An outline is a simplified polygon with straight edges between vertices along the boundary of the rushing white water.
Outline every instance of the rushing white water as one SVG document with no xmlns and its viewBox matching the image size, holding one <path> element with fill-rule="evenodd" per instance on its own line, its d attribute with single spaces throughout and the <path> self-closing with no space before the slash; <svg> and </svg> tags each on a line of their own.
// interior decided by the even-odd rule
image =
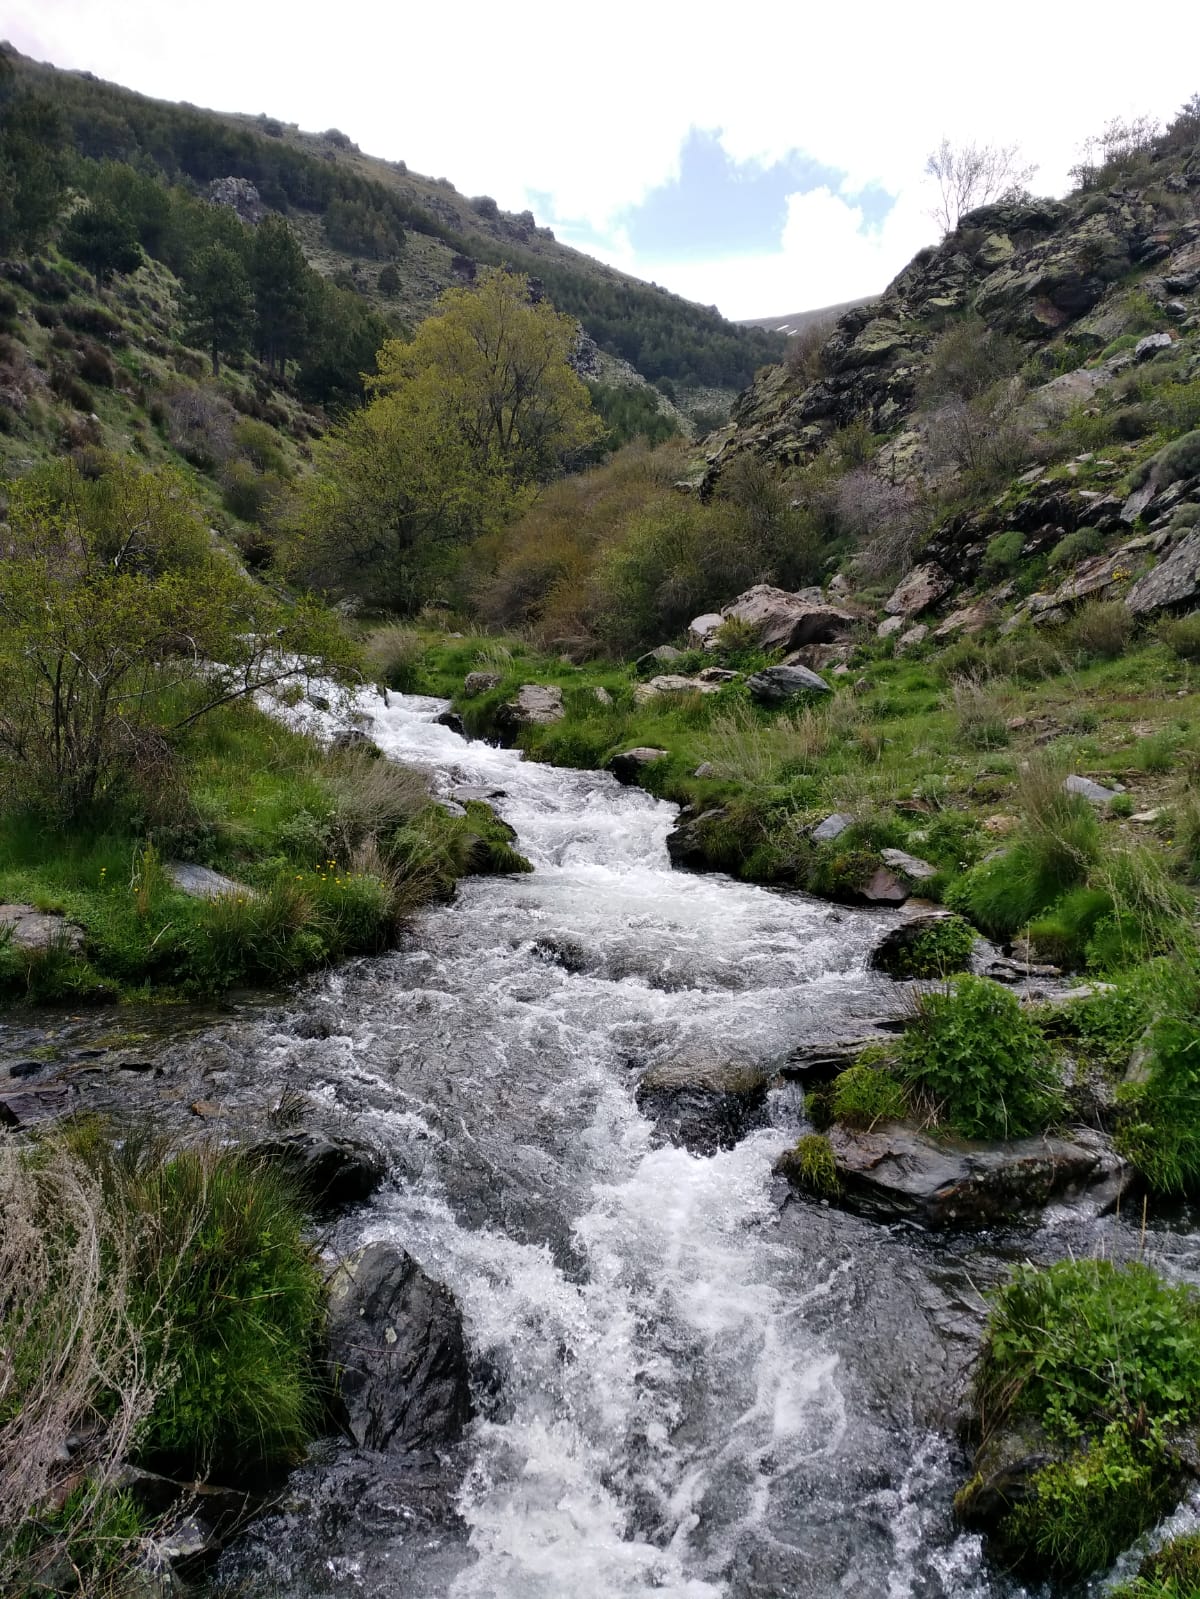
<svg viewBox="0 0 1200 1599">
<path fill-rule="evenodd" d="M 466 1536 L 438 1535 L 436 1552 L 402 1548 L 406 1535 L 343 1528 L 318 1580 L 277 1563 L 288 1593 L 355 1592 L 473 1599 L 736 1599 L 847 1594 L 895 1599 L 976 1599 L 1017 1589 L 988 1584 L 975 1540 L 955 1539 L 948 1511 L 955 1470 L 935 1387 L 948 1362 L 936 1326 L 947 1302 L 905 1240 L 818 1207 L 787 1205 L 771 1167 L 802 1125 L 798 1094 L 773 1094 L 771 1124 L 707 1158 L 664 1144 L 633 1098 L 641 1068 L 682 1059 L 776 1061 L 798 1042 L 854 1032 L 896 1003 L 894 987 L 866 970 L 866 956 L 887 918 L 670 868 L 664 843 L 675 809 L 602 774 L 556 771 L 436 725 L 442 701 L 395 696 L 364 702 L 371 737 L 392 757 L 428 768 L 443 794 L 460 782 L 492 788 L 535 873 L 467 883 L 453 906 L 425 916 L 410 949 L 335 976 L 309 998 L 306 1026 L 282 1025 L 258 1046 L 259 1065 L 369 1126 L 396 1162 L 397 1180 L 338 1243 L 395 1240 L 457 1296 L 473 1351 L 495 1372 L 494 1396 L 481 1404 L 458 1504 Z"/>
</svg>

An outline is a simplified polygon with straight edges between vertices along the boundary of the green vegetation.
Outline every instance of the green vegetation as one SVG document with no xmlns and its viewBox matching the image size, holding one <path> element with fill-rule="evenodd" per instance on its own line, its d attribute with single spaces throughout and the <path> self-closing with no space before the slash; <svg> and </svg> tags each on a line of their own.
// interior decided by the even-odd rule
<svg viewBox="0 0 1200 1599">
<path fill-rule="evenodd" d="M 890 1069 L 890 1061 L 872 1062 L 860 1058 L 856 1064 L 838 1075 L 832 1086 L 830 1107 L 835 1121 L 854 1128 L 869 1130 L 880 1122 L 904 1119 L 909 1108 L 903 1086 Z"/>
<path fill-rule="evenodd" d="M 901 1074 L 913 1090 L 929 1097 L 938 1118 L 966 1138 L 1020 1138 L 1045 1126 L 1059 1108 L 1057 1081 L 1043 1036 L 1023 1012 L 1014 994 L 990 980 L 965 974 L 951 978 L 944 991 L 920 995 L 917 1017 L 903 1035 L 899 1063 Z"/>
<path fill-rule="evenodd" d="M 175 1153 L 134 1134 L 115 1141 L 100 1123 L 71 1125 L 62 1138 L 0 1151 L 0 1192 L 6 1224 L 0 1243 L 0 1486 L 0 1580 L 6 1592 L 26 1592 L 65 1554 L 70 1575 L 54 1591 L 116 1596 L 132 1542 L 145 1530 L 145 1518 L 116 1486 L 121 1462 L 129 1458 L 189 1479 L 214 1470 L 225 1483 L 255 1485 L 265 1472 L 295 1459 L 320 1422 L 324 1400 L 318 1339 L 323 1319 L 324 1283 L 296 1195 L 281 1176 L 234 1149 L 194 1148 Z M 69 1463 L 60 1459 L 61 1439 L 72 1432 L 82 1439 Z"/>
<path fill-rule="evenodd" d="M 960 917 L 944 916 L 925 923 L 910 937 L 889 954 L 885 968 L 892 976 L 916 979 L 943 979 L 968 967 L 976 936 L 970 925 Z"/>
<path fill-rule="evenodd" d="M 975 1391 L 983 1438 L 982 1457 L 1007 1426 L 1029 1417 L 1062 1453 L 1061 1459 L 1034 1472 L 1028 1495 L 1014 1502 L 996 1534 L 1007 1555 L 1019 1564 L 1072 1577 L 1085 1576 L 1106 1565 L 1177 1500 L 1182 1477 L 1179 1457 L 1173 1453 L 1175 1430 L 1195 1427 L 1200 1412 L 1200 1305 L 1190 1290 L 1167 1286 L 1147 1266 L 1080 1259 L 1045 1268 L 1017 1267 L 1009 1283 L 994 1294 Z M 961 1502 L 969 1510 L 970 1488 Z"/>
<path fill-rule="evenodd" d="M 837 1192 L 838 1184 L 835 1160 L 827 1137 L 819 1132 L 802 1136 L 794 1149 L 786 1152 L 780 1159 L 779 1166 L 798 1186 L 819 1197 L 826 1198 Z"/>
<path fill-rule="evenodd" d="M 1160 1550 L 1142 1560 L 1137 1577 L 1131 1582 L 1112 1590 L 1113 1599 L 1193 1599 L 1200 1590 L 1200 1535 L 1194 1534 L 1173 1539 Z"/>
</svg>

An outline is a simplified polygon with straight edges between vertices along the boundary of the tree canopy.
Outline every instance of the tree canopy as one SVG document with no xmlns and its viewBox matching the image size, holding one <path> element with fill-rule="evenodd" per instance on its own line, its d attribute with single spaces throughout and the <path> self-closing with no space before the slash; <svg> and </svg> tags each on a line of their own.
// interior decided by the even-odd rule
<svg viewBox="0 0 1200 1599">
<path fill-rule="evenodd" d="M 482 275 L 477 286 L 452 290 L 442 297 L 440 313 L 422 324 L 410 344 L 390 339 L 377 354 L 378 372 L 367 381 L 374 399 L 325 437 L 316 450 L 316 470 L 301 492 L 289 558 L 294 573 L 317 586 L 408 608 L 418 604 L 456 547 L 498 527 L 529 503 L 538 485 L 603 435 L 603 425 L 592 411 L 587 390 L 568 363 L 577 335 L 575 324 L 544 301 L 531 302 L 526 278 L 498 270 Z"/>
</svg>

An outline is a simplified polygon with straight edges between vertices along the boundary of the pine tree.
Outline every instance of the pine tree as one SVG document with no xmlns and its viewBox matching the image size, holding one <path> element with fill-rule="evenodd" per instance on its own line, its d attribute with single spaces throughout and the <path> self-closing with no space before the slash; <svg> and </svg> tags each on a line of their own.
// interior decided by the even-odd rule
<svg viewBox="0 0 1200 1599">
<path fill-rule="evenodd" d="M 234 357 L 244 349 L 252 321 L 252 302 L 250 281 L 243 261 L 237 252 L 223 244 L 215 243 L 200 251 L 186 277 L 186 310 L 189 320 L 187 336 L 211 352 L 213 377 L 220 375 L 220 356 Z"/>
</svg>

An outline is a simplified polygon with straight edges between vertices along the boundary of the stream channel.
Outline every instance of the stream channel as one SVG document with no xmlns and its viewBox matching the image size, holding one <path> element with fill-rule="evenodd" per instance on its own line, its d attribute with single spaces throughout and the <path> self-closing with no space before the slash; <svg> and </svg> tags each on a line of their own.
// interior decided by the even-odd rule
<svg viewBox="0 0 1200 1599">
<path fill-rule="evenodd" d="M 976 1539 L 955 1532 L 950 1501 L 967 1468 L 955 1435 L 987 1290 L 1016 1259 L 1139 1252 L 1140 1216 L 1089 1221 L 1049 1212 L 1037 1227 L 967 1237 L 882 1226 L 792 1196 L 771 1168 L 805 1125 L 797 1086 L 772 1090 L 766 1121 L 731 1148 L 703 1157 L 671 1145 L 636 1106 L 635 1082 L 646 1066 L 688 1058 L 778 1063 L 798 1044 L 853 1036 L 905 1006 L 904 987 L 867 969 L 868 952 L 897 913 L 839 909 L 804 896 L 671 870 L 664 843 L 676 809 L 604 774 L 553 769 L 437 725 L 444 701 L 399 695 L 363 701 L 370 736 L 392 757 L 427 768 L 441 793 L 462 782 L 504 791 L 494 802 L 536 869 L 531 875 L 466 880 L 453 904 L 423 913 L 398 952 L 348 965 L 270 1004 L 248 1004 L 194 1031 L 180 1046 L 234 1121 L 291 1092 L 386 1152 L 393 1177 L 370 1203 L 337 1222 L 327 1242 L 335 1254 L 383 1239 L 400 1245 L 457 1297 L 475 1364 L 476 1415 L 457 1460 L 419 1470 L 330 1443 L 288 1481 L 281 1503 L 223 1556 L 214 1592 L 294 1599 L 873 1599 L 1015 1599 L 1031 1591 L 987 1568 Z M 1145 1253 L 1171 1277 L 1200 1279 L 1200 1251 L 1186 1215 L 1151 1229 Z"/>
</svg>

